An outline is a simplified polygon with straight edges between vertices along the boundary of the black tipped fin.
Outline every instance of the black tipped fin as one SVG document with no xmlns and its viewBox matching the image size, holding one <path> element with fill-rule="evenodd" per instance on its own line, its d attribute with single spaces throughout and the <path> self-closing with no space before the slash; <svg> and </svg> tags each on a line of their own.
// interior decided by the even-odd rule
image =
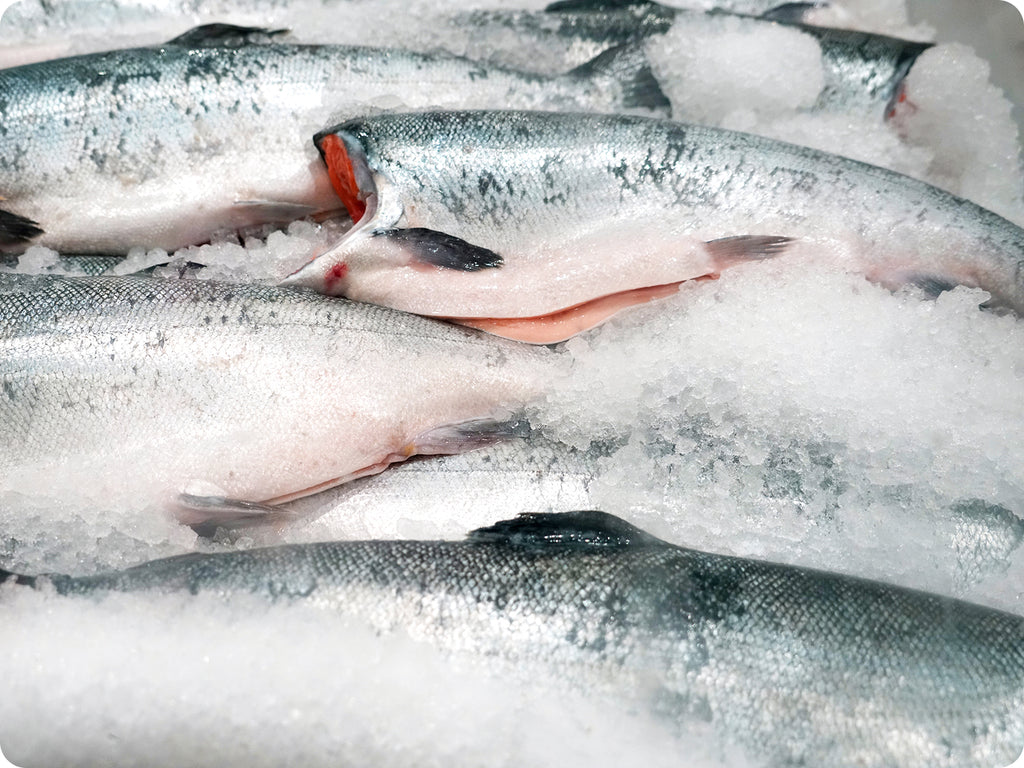
<svg viewBox="0 0 1024 768">
<path fill-rule="evenodd" d="M 0 246 L 24 244 L 41 235 L 45 231 L 35 222 L 25 217 L 2 210 L 0 210 Z"/>
<path fill-rule="evenodd" d="M 500 268 L 503 264 L 503 257 L 489 249 L 474 245 L 457 237 L 439 231 L 423 228 L 381 230 L 374 233 L 374 237 L 384 237 L 394 244 L 402 247 L 414 262 L 426 265 L 461 271 L 478 271 L 483 269 Z"/>
<path fill-rule="evenodd" d="M 777 22 L 791 24 L 806 23 L 809 12 L 829 6 L 829 2 L 790 2 L 781 4 L 761 14 L 760 18 Z"/>
<path fill-rule="evenodd" d="M 706 246 L 715 263 L 716 268 L 723 268 L 746 261 L 761 260 L 774 257 L 784 252 L 789 245 L 795 241 L 791 238 L 782 236 L 765 236 L 743 235 L 717 239 L 707 242 Z"/>
<path fill-rule="evenodd" d="M 0 569 L 0 584 L 4 584 L 12 580 L 16 584 L 35 588 L 36 584 L 36 577 L 22 575 L 2 569 Z"/>
<path fill-rule="evenodd" d="M 514 519 L 499 522 L 491 526 L 472 531 L 466 538 L 471 543 L 491 543 L 504 544 L 517 548 L 544 551 L 554 548 L 563 549 L 567 548 L 591 550 L 621 549 L 629 547 L 664 546 L 664 542 L 617 517 L 600 511 L 577 511 L 565 513 L 529 513 L 520 515 Z"/>
<path fill-rule="evenodd" d="M 587 12 L 612 11 L 636 8 L 663 7 L 658 3 L 651 0 L 556 0 L 545 7 L 544 12 L 554 13 L 569 12 Z"/>
<path fill-rule="evenodd" d="M 666 116 L 671 116 L 671 104 L 652 72 L 642 44 L 631 43 L 610 48 L 593 59 L 568 72 L 569 76 L 585 80 L 605 78 L 615 81 L 621 90 L 621 107 L 626 108 L 635 108 L 644 109 Z"/>
<path fill-rule="evenodd" d="M 176 516 L 180 522 L 192 528 L 202 538 L 213 538 L 219 528 L 231 532 L 253 527 L 286 523 L 294 520 L 294 515 L 287 510 L 259 503 L 214 496 L 200 496 L 181 493 L 178 497 L 178 508 Z"/>
<path fill-rule="evenodd" d="M 212 23 L 193 28 L 167 42 L 166 45 L 172 45 L 195 48 L 202 47 L 240 47 L 244 45 L 268 43 L 272 38 L 288 33 L 288 29 L 273 29 L 243 26 L 223 23 Z"/>
</svg>

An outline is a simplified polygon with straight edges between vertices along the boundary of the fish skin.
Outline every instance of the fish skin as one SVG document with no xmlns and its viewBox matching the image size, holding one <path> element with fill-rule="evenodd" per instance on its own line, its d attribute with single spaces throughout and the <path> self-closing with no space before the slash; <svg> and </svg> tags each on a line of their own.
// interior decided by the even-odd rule
<svg viewBox="0 0 1024 768">
<path fill-rule="evenodd" d="M 528 438 L 509 439 L 465 453 L 411 460 L 392 466 L 387 472 L 355 480 L 317 495 L 301 498 L 282 507 L 292 525 L 286 537 L 289 542 L 361 537 L 392 537 L 407 527 L 400 521 L 420 521 L 423 530 L 444 538 L 461 537 L 468 528 L 485 525 L 496 518 L 512 517 L 521 512 L 548 512 L 594 506 L 595 501 L 591 484 L 600 471 L 599 459 L 608 452 L 602 449 L 578 450 L 533 434 Z M 263 535 L 254 531 L 260 543 L 279 543 L 266 528 Z"/>
<path fill-rule="evenodd" d="M 334 247 L 287 278 L 285 282 L 423 314 L 459 318 L 521 318 L 548 314 L 615 292 L 664 284 L 715 273 L 730 264 L 796 250 L 830 258 L 890 287 L 930 280 L 981 287 L 992 294 L 992 304 L 1024 312 L 1024 230 L 988 210 L 929 185 L 891 171 L 808 148 L 729 130 L 635 117 L 513 112 L 462 111 L 387 115 L 353 120 L 317 135 L 318 147 L 343 146 L 367 214 Z M 419 253 L 383 235 L 397 226 L 436 231 L 499 254 L 502 266 L 474 271 L 420 268 Z M 346 279 L 330 282 L 324 279 L 339 264 L 347 265 Z M 743 254 L 749 244 L 765 246 Z"/>
<path fill-rule="evenodd" d="M 823 87 L 812 111 L 872 115 L 880 120 L 888 115 L 901 84 L 918 56 L 934 44 L 907 40 L 874 33 L 775 20 L 741 13 L 709 12 L 666 6 L 656 2 L 632 2 L 620 7 L 598 2 L 592 8 L 582 4 L 540 12 L 495 10 L 465 12 L 452 18 L 452 34 L 466 36 L 465 55 L 515 67 L 526 66 L 542 52 L 551 51 L 554 58 L 548 66 L 563 68 L 581 63 L 611 46 L 635 42 L 667 33 L 677 24 L 694 36 L 720 33 L 723 23 L 752 34 L 782 23 L 814 38 L 821 48 Z M 524 47 L 496 46 L 491 41 L 503 32 L 531 42 Z M 676 114 L 675 118 L 685 120 L 688 116 Z"/>
<path fill-rule="evenodd" d="M 327 299 L 305 291 L 141 277 L 35 277 L 0 274 L 0 491 L 32 497 L 74 499 L 86 503 L 177 508 L 179 493 L 273 503 L 373 471 L 417 453 L 455 452 L 494 438 L 490 421 L 506 419 L 539 392 L 560 356 L 549 350 L 529 350 L 438 322 L 375 307 Z"/>
<path fill-rule="evenodd" d="M 598 441 L 583 451 L 531 432 L 528 437 L 509 439 L 459 454 L 425 457 L 394 465 L 386 472 L 362 478 L 282 506 L 279 514 L 289 525 L 285 537 L 289 543 L 361 538 L 460 537 L 467 529 L 524 512 L 554 512 L 567 509 L 585 509 L 627 503 L 631 509 L 649 511 L 649 504 L 633 499 L 623 502 L 620 445 Z M 872 549 L 851 560 L 850 541 L 844 534 L 846 517 L 836 521 L 833 496 L 816 515 L 803 510 L 818 530 L 830 530 L 831 548 L 823 550 L 820 542 L 804 547 L 794 561 L 791 531 L 778 531 L 777 520 L 747 518 L 744 534 L 756 538 L 759 557 L 810 567 L 835 568 L 835 552 L 847 550 L 843 570 L 889 581 L 907 578 L 899 569 L 906 547 L 902 532 L 913 527 L 917 545 L 929 551 L 936 572 L 952 576 L 952 582 L 916 582 L 909 585 L 962 598 L 971 586 L 1001 577 L 1024 540 L 1024 521 L 1010 509 L 978 499 L 963 499 L 935 508 L 916 502 L 901 517 L 876 522 Z M 629 471 L 632 478 L 657 477 L 662 515 L 678 522 L 671 540 L 682 543 L 692 530 L 694 500 L 687 494 L 686 484 L 663 470 L 650 455 Z M 777 499 L 796 508 L 799 488 L 785 464 L 763 468 L 763 483 Z M 265 545 L 281 543 L 281 530 L 260 524 L 257 530 L 247 529 L 246 535 Z M 743 555 L 748 546 L 730 538 L 730 551 Z M 671 454 L 674 447 L 649 444 L 651 453 Z"/>
<path fill-rule="evenodd" d="M 306 602 L 363 621 L 380 633 L 398 632 L 457 656 L 485 659 L 492 669 L 505 664 L 546 674 L 563 686 L 655 714 L 685 733 L 688 727 L 710 728 L 722 742 L 744 746 L 759 763 L 778 768 L 812 765 L 869 768 L 987 768 L 1011 764 L 1024 744 L 1024 617 L 907 589 L 819 571 L 712 554 L 669 545 L 615 517 L 597 511 L 549 515 L 527 515 L 472 532 L 465 541 L 371 541 L 304 544 L 208 555 L 194 553 L 92 577 L 14 577 L 23 585 L 49 583 L 61 595 L 90 596 L 129 591 L 210 593 L 229 601 L 234 593 L 252 593 L 272 601 Z"/>
<path fill-rule="evenodd" d="M 124 254 L 133 244 L 170 250 L 207 241 L 216 234 L 338 211 L 338 203 L 308 137 L 329 120 L 377 110 L 382 99 L 398 97 L 407 108 L 458 105 L 617 110 L 649 97 L 662 106 L 667 103 L 648 70 L 642 51 L 625 51 L 557 77 L 521 73 L 452 56 L 346 46 L 302 46 L 277 43 L 204 46 L 169 43 L 160 47 L 119 50 L 0 70 L 0 125 L 0 208 L 43 229 L 41 236 L 29 226 L 5 238 L 0 226 L 0 249 L 19 251 L 33 243 L 72 253 Z"/>
</svg>

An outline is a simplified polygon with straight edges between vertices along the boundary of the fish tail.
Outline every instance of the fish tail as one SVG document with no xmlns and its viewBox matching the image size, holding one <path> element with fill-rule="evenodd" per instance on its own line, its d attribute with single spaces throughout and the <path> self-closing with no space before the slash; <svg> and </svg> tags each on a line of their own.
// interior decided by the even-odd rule
<svg viewBox="0 0 1024 768">
<path fill-rule="evenodd" d="M 650 68 L 650 64 L 641 44 L 631 43 L 609 49 L 569 72 L 569 76 L 590 81 L 608 81 L 617 84 L 619 92 L 618 107 L 629 109 L 645 109 L 667 117 L 671 117 L 671 105 Z"/>
<path fill-rule="evenodd" d="M 22 216 L 0 209 L 0 249 L 5 246 L 22 245 L 43 234 L 44 230 L 34 221 Z"/>
</svg>

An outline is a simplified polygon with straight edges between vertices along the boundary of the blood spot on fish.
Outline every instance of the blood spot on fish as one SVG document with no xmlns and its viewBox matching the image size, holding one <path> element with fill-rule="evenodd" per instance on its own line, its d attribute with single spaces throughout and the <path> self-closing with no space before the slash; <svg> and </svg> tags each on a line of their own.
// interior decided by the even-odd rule
<svg viewBox="0 0 1024 768">
<path fill-rule="evenodd" d="M 337 263 L 330 268 L 325 275 L 325 283 L 328 291 L 347 276 L 348 266 L 346 263 Z"/>
<path fill-rule="evenodd" d="M 359 190 L 351 160 L 348 154 L 343 141 L 335 134 L 327 134 L 321 138 L 318 147 L 328 168 L 328 174 L 333 187 L 345 206 L 354 222 L 358 222 L 365 212 L 366 206 L 365 202 L 358 197 Z"/>
</svg>

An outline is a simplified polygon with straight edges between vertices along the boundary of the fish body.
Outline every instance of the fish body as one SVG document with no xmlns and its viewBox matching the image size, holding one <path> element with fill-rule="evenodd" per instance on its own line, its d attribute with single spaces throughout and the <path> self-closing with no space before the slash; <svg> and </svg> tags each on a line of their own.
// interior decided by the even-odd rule
<svg viewBox="0 0 1024 768">
<path fill-rule="evenodd" d="M 887 285 L 917 284 L 936 292 L 958 284 L 983 287 L 995 303 L 1024 312 L 1024 230 L 975 204 L 895 172 L 796 145 L 722 129 L 626 116 L 479 111 L 396 114 L 350 121 L 315 137 L 337 190 L 358 223 L 332 248 L 284 281 L 426 315 L 444 316 L 529 340 L 552 341 L 589 326 L 622 306 L 651 298 L 650 290 L 667 290 L 680 281 L 715 274 L 732 264 L 798 249 L 840 261 Z"/>
<path fill-rule="evenodd" d="M 855 30 L 832 28 L 761 16 L 677 8 L 654 2 L 637 2 L 609 7 L 604 1 L 592 4 L 577 3 L 569 7 L 555 6 L 546 11 L 478 10 L 455 15 L 450 22 L 452 36 L 466 37 L 463 49 L 468 56 L 516 67 L 537 67 L 538 61 L 553 72 L 578 65 L 610 47 L 638 42 L 671 32 L 698 39 L 719 34 L 726 28 L 751 35 L 782 25 L 815 39 L 821 50 L 823 85 L 813 110 L 870 115 L 879 120 L 888 115 L 905 78 L 918 56 L 934 44 Z M 516 41 L 518 45 L 496 44 L 507 37 Z M 687 119 L 686 114 L 675 114 L 676 119 Z M 785 57 L 788 51 L 780 50 L 777 55 Z"/>
<path fill-rule="evenodd" d="M 77 498 L 97 504 L 163 505 L 174 509 L 180 496 L 278 503 L 375 471 L 414 454 L 456 452 L 492 438 L 496 420 L 504 420 L 538 392 L 553 353 L 540 355 L 441 323 L 365 305 L 326 299 L 311 293 L 263 287 L 132 277 L 61 278 L 0 275 L 0 491 L 32 497 Z"/>
<path fill-rule="evenodd" d="M 1009 765 L 1024 747 L 1024 617 L 892 586 L 822 572 L 700 552 L 669 545 L 612 516 L 591 512 L 525 516 L 473 532 L 465 541 L 371 541 L 305 544 L 210 555 L 190 554 L 91 577 L 50 576 L 46 578 L 61 595 L 92 596 L 125 591 L 210 593 L 229 601 L 234 594 L 256 594 L 269 600 L 303 602 L 362 621 L 381 634 L 398 632 L 450 654 L 485 661 L 488 669 L 511 667 L 549 676 L 558 685 L 656 715 L 681 731 L 709 727 L 721 743 L 746 748 L 759 763 L 777 768 L 805 765 L 930 768 Z M 21 583 L 36 584 L 40 579 L 16 577 Z"/>
<path fill-rule="evenodd" d="M 368 48 L 260 43 L 221 45 L 222 33 L 208 42 L 201 28 L 161 47 L 113 51 L 0 70 L 1 118 L 4 128 L 0 142 L 0 249 L 21 250 L 30 242 L 73 253 L 125 253 L 133 244 L 169 250 L 209 240 L 214 234 L 336 211 L 339 205 L 308 137 L 334 117 L 379 110 L 382 106 L 515 105 L 524 108 L 618 109 L 665 102 L 639 51 L 608 52 L 598 61 L 560 77 L 546 77 L 486 66 L 457 57 Z"/>
<path fill-rule="evenodd" d="M 544 512 L 593 506 L 592 480 L 598 475 L 601 450 L 579 450 L 535 436 L 508 439 L 467 452 L 403 462 L 380 474 L 358 479 L 316 495 L 305 497 L 285 505 L 285 515 L 296 523 L 288 541 L 311 541 L 344 538 L 379 537 L 390 538 L 403 529 L 404 521 L 416 521 L 417 529 L 446 537 L 461 537 L 467 528 L 484 525 L 498 517 L 511 517 L 523 511 Z"/>
</svg>

